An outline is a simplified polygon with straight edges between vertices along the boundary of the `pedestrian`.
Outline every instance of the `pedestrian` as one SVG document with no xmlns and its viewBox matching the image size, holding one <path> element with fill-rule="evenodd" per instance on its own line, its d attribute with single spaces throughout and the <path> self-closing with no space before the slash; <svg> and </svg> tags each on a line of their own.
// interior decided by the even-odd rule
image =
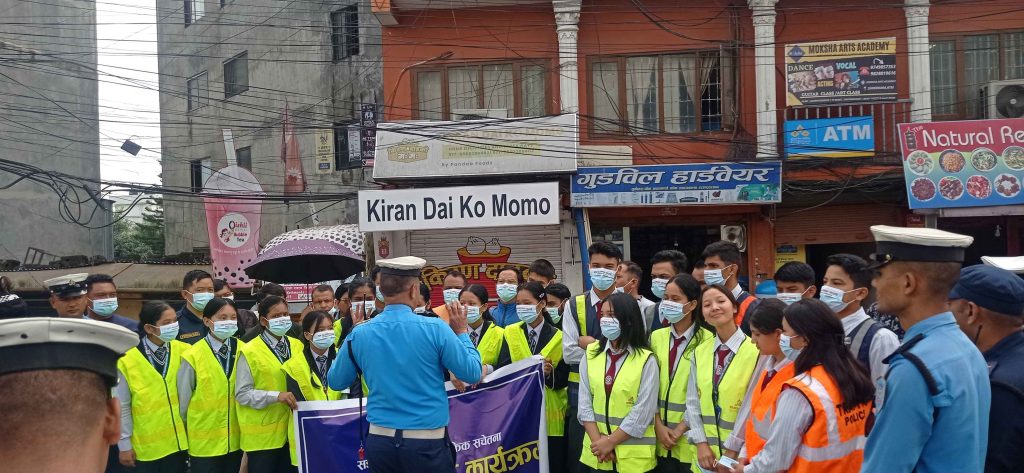
<svg viewBox="0 0 1024 473">
<path fill-rule="evenodd" d="M 687 256 L 679 250 L 662 250 L 655 253 L 651 260 L 651 292 L 659 301 L 663 299 L 668 282 L 678 274 L 685 273 L 687 266 Z M 656 304 L 646 309 L 643 315 L 650 332 L 668 326 L 666 322 L 658 316 L 659 309 Z"/>
<path fill-rule="evenodd" d="M 121 437 L 118 443 L 120 464 L 140 472 L 174 473 L 186 471 L 188 444 L 185 427 L 180 414 L 176 384 L 183 355 L 189 344 L 175 340 L 179 333 L 179 323 L 174 309 L 162 301 L 149 301 L 144 304 L 139 315 L 139 333 L 142 339 L 135 348 L 130 350 L 117 363 L 119 381 L 114 393 L 121 405 Z"/>
<path fill-rule="evenodd" d="M 668 326 L 653 331 L 650 335 L 651 347 L 658 360 L 660 379 L 659 385 L 658 408 L 655 417 L 655 429 L 657 440 L 657 473 L 688 473 L 695 458 L 695 448 L 684 437 L 689 428 L 684 418 L 691 365 L 690 361 L 698 348 L 712 341 L 714 336 L 708 329 L 698 305 L 700 297 L 700 284 L 688 274 L 684 272 L 671 277 L 665 285 L 658 306 L 657 321 L 667 321 Z"/>
<path fill-rule="evenodd" d="M 477 383 L 481 377 L 481 363 L 479 355 L 469 338 L 465 312 L 459 303 L 448 304 L 450 326 L 438 319 L 419 316 L 411 311 L 424 261 L 416 256 L 377 261 L 381 268 L 381 289 L 387 305 L 380 315 L 354 328 L 339 350 L 342 356 L 337 359 L 328 374 L 328 387 L 338 390 L 353 384 L 358 375 L 364 377 L 369 393 L 367 408 L 369 433 L 361 447 L 373 473 L 424 472 L 454 471 L 455 453 L 447 432 L 449 409 L 443 374 L 446 370 L 471 383 Z M 401 367 L 394 366 L 400 359 Z"/>
<path fill-rule="evenodd" d="M 591 343 L 602 339 L 599 322 L 605 299 L 613 293 L 616 270 L 623 257 L 621 250 L 611 242 L 599 241 L 588 246 L 589 263 L 588 270 L 592 289 L 565 302 L 563 310 L 563 359 L 569 367 L 568 404 L 565 427 L 569 468 L 570 473 L 582 472 L 584 467 L 579 461 L 583 446 L 584 431 L 577 412 L 580 376 L 579 366 L 586 354 L 586 349 Z"/>
<path fill-rule="evenodd" d="M 204 322 L 207 327 L 207 336 L 184 351 L 177 379 L 177 390 L 179 411 L 188 436 L 190 473 L 237 473 L 243 457 L 240 448 L 240 431 L 237 414 L 238 408 L 234 398 L 236 379 L 234 362 L 238 355 L 240 342 L 236 337 L 238 331 L 236 306 L 232 299 L 217 297 L 208 302 L 203 312 Z"/>
<path fill-rule="evenodd" d="M 872 382 L 876 387 L 875 407 L 876 411 L 884 404 L 884 380 L 887 368 L 884 362 L 899 346 L 899 341 L 896 335 L 876 322 L 866 314 L 862 306 L 863 301 L 870 295 L 872 273 L 866 261 L 857 256 L 849 254 L 837 254 L 828 257 L 826 261 L 828 265 L 820 292 L 820 300 L 836 313 L 843 325 L 850 350 L 858 361 L 869 370 Z"/>
<path fill-rule="evenodd" d="M 529 281 L 520 286 L 516 299 L 517 311 L 520 321 L 505 327 L 497 364 L 499 368 L 538 354 L 544 358 L 545 409 L 548 443 L 548 461 L 549 471 L 564 471 L 566 465 L 564 427 L 567 398 L 568 368 L 562 359 L 562 332 L 546 321 L 543 315 L 546 305 L 546 292 L 541 282 Z"/>
<path fill-rule="evenodd" d="M 293 356 L 302 356 L 304 346 L 299 340 L 287 335 L 292 326 L 286 300 L 277 296 L 266 296 L 258 306 L 261 328 L 257 337 L 246 343 L 240 348 L 235 367 L 236 374 L 235 397 L 238 403 L 238 418 L 241 436 L 239 445 L 248 456 L 248 473 L 278 473 L 296 470 L 291 463 L 287 429 L 292 420 L 292 410 L 297 408 L 295 396 L 287 391 L 286 375 L 281 366 Z"/>
<path fill-rule="evenodd" d="M 560 330 L 562 327 L 562 320 L 564 313 L 565 303 L 572 297 L 571 292 L 568 287 L 560 283 L 554 282 L 549 284 L 545 287 L 546 301 L 546 308 L 545 317 L 549 323 Z"/>
<path fill-rule="evenodd" d="M 625 261 L 620 263 L 617 269 L 616 280 L 616 290 L 631 295 L 637 302 L 642 315 L 648 312 L 656 303 L 648 299 L 639 293 L 640 282 L 643 278 L 643 270 L 639 265 L 631 261 Z M 645 318 L 646 326 L 651 327 L 651 321 Z"/>
<path fill-rule="evenodd" d="M 780 346 L 786 357 L 793 362 L 795 376 L 786 380 L 773 409 L 774 413 L 764 447 L 750 457 L 750 465 L 737 464 L 730 470 L 734 473 L 761 473 L 785 471 L 793 473 L 842 472 L 859 472 L 863 461 L 863 445 L 875 390 L 867 372 L 846 347 L 843 327 L 830 308 L 819 300 L 800 300 L 785 309 Z"/>
<path fill-rule="evenodd" d="M 334 288 L 331 285 L 323 284 L 315 287 L 310 295 L 310 307 L 312 311 L 320 311 L 327 312 L 329 316 L 335 308 Z"/>
<path fill-rule="evenodd" d="M 442 293 L 443 297 L 443 304 L 433 308 L 433 312 L 444 321 L 448 321 L 447 305 L 454 302 L 457 302 L 462 291 L 468 284 L 468 279 L 462 272 L 456 269 L 448 269 L 442 281 L 443 287 Z"/>
<path fill-rule="evenodd" d="M 961 330 L 971 339 L 981 352 L 987 364 L 992 393 L 988 435 L 988 445 L 984 473 L 1007 473 L 1024 471 L 1024 452 L 1019 448 L 1024 442 L 1024 382 L 1024 316 L 1024 280 L 1009 271 L 994 266 L 976 265 L 962 269 L 958 282 L 949 295 L 951 309 Z"/>
<path fill-rule="evenodd" d="M 877 266 L 872 284 L 876 290 L 880 311 L 896 314 L 907 331 L 904 343 L 889 358 L 889 370 L 885 380 L 885 402 L 878 414 L 866 446 L 863 472 L 978 472 L 983 470 L 988 437 L 988 425 L 991 391 L 987 367 L 979 351 L 956 325 L 956 320 L 948 308 L 948 297 L 958 278 L 966 247 L 973 243 L 973 238 L 935 229 L 871 226 L 878 247 L 873 258 Z"/>
<path fill-rule="evenodd" d="M 533 261 L 528 268 L 528 280 L 539 282 L 545 287 L 556 281 L 557 278 L 554 267 L 551 262 L 546 259 L 541 258 Z"/>
<path fill-rule="evenodd" d="M 349 313 L 348 317 L 341 319 L 341 323 L 336 325 L 336 346 L 340 346 L 341 342 L 347 337 L 353 327 L 358 324 L 375 316 L 376 312 L 375 297 L 376 286 L 369 278 L 355 278 L 348 286 Z M 337 328 L 340 325 L 340 334 Z"/>
<path fill-rule="evenodd" d="M 519 270 L 509 264 L 501 268 L 497 274 L 496 281 L 496 292 L 498 299 L 494 308 L 490 311 L 496 325 L 503 327 L 516 323 L 519 319 L 516 310 L 515 300 L 519 285 L 523 283 L 524 279 Z"/>
<path fill-rule="evenodd" d="M 656 442 L 653 421 L 657 408 L 659 386 L 658 363 L 648 344 L 646 328 L 638 306 L 630 295 L 614 293 L 604 301 L 599 327 L 604 338 L 589 346 L 579 368 L 586 378 L 580 385 L 578 404 L 579 408 L 579 420 L 586 432 L 580 461 L 593 471 L 610 470 L 625 472 L 649 472 L 656 466 Z"/>
<path fill-rule="evenodd" d="M 258 314 L 258 305 L 264 298 L 270 295 L 286 298 L 286 292 L 283 287 L 275 283 L 265 282 L 257 291 L 255 295 L 256 303 L 248 309 L 237 309 L 239 332 L 243 335 L 241 340 L 247 341 L 244 334 L 250 333 L 255 328 L 260 326 Z"/>
<path fill-rule="evenodd" d="M 0 388 L 0 423 L 3 427 L 3 440 L 0 444 L 0 455 L 5 473 L 67 472 L 86 473 L 102 473 L 108 461 L 109 448 L 120 440 L 120 410 L 118 400 L 110 395 L 118 380 L 117 359 L 139 343 L 139 335 L 117 325 L 82 319 L 32 317 L 0 320 Z"/>
<path fill-rule="evenodd" d="M 243 342 L 248 343 L 260 338 L 267 330 L 264 316 L 262 315 L 267 308 L 272 308 L 276 314 L 284 312 L 291 326 L 286 330 L 286 335 L 292 338 L 299 340 L 303 339 L 303 334 L 301 324 L 293 322 L 290 315 L 290 308 L 287 301 L 284 296 L 280 296 L 268 294 L 263 296 L 257 305 L 257 309 L 253 314 L 257 316 L 258 323 L 240 336 L 240 338 Z M 273 303 L 264 303 L 268 298 L 272 298 Z M 276 323 L 283 325 L 283 320 Z"/>
<path fill-rule="evenodd" d="M 87 304 L 85 280 L 89 275 L 86 273 L 76 273 L 45 280 L 44 284 L 49 291 L 49 302 L 54 309 L 58 317 L 69 318 L 83 318 Z"/>
<path fill-rule="evenodd" d="M 704 259 L 698 259 L 695 263 L 691 274 L 701 285 L 702 291 L 706 286 L 704 275 L 706 267 Z"/>
<path fill-rule="evenodd" d="M 689 384 L 687 388 L 686 421 L 690 429 L 689 438 L 696 447 L 698 466 L 706 470 L 713 470 L 721 456 L 736 457 L 744 439 L 732 431 L 735 425 L 742 425 L 746 420 L 746 412 L 741 409 L 743 402 L 747 395 L 758 359 L 758 352 L 737 324 L 738 305 L 733 290 L 719 284 L 711 284 L 702 291 L 700 302 L 703 315 L 716 334 L 713 341 L 697 348 L 691 361 Z M 717 263 L 711 262 L 709 267 Z"/>
<path fill-rule="evenodd" d="M 326 376 L 336 356 L 333 343 L 334 335 L 331 316 L 325 311 L 315 310 L 306 314 L 302 320 L 303 337 L 302 342 L 305 347 L 301 353 L 295 353 L 280 367 L 286 376 L 287 391 L 292 394 L 297 402 L 340 400 L 343 394 L 327 387 Z M 297 444 L 295 424 L 289 419 L 288 427 L 289 451 L 292 465 L 298 467 L 298 459 L 295 448 Z"/>
<path fill-rule="evenodd" d="M 378 266 L 374 266 L 369 273 L 369 279 L 373 282 L 374 288 L 375 300 L 374 298 L 373 314 L 381 312 L 385 306 L 385 299 L 380 289 L 380 274 L 381 268 Z"/>
<path fill-rule="evenodd" d="M 420 281 L 418 296 L 415 301 L 416 305 L 413 310 L 416 314 L 428 317 L 439 317 L 431 309 L 430 288 L 424 283 Z"/>
<path fill-rule="evenodd" d="M 234 300 L 234 293 L 228 282 L 224 279 L 214 278 L 214 297 L 220 298 Z"/>
<path fill-rule="evenodd" d="M 200 340 L 207 335 L 206 327 L 203 321 L 203 311 L 207 303 L 215 297 L 214 277 L 209 273 L 199 269 L 188 271 L 183 278 L 181 296 L 185 300 L 185 304 L 177 311 L 177 320 L 180 326 L 178 340 L 184 342 L 192 344 Z"/>
<path fill-rule="evenodd" d="M 133 331 L 138 331 L 138 322 L 134 320 L 115 313 L 118 308 L 118 302 L 117 289 L 112 277 L 104 274 L 92 274 L 84 280 L 88 302 L 86 306 L 86 318 L 119 325 Z"/>
<path fill-rule="evenodd" d="M 703 270 L 703 278 L 707 286 L 720 285 L 729 290 L 736 301 L 736 323 L 746 335 L 750 335 L 749 324 L 745 317 L 759 303 L 758 299 L 743 289 L 738 282 L 742 258 L 738 246 L 734 243 L 727 241 L 717 241 L 708 245 L 702 253 L 702 258 L 705 266 Z"/>
<path fill-rule="evenodd" d="M 774 276 L 774 280 L 777 288 L 777 293 L 776 298 L 789 305 L 799 300 L 813 298 L 817 294 L 816 279 L 814 269 L 806 263 L 797 261 L 791 261 L 784 264 L 777 269 Z"/>
<path fill-rule="evenodd" d="M 488 297 L 487 290 L 481 285 L 472 284 L 464 288 L 460 295 L 459 300 L 465 311 L 469 330 L 468 334 L 472 343 L 476 348 L 480 355 L 483 366 L 483 378 L 495 370 L 498 365 L 499 353 L 502 347 L 504 329 L 495 323 L 488 308 Z M 464 390 L 465 384 L 453 377 L 452 382 L 460 392 Z"/>
<path fill-rule="evenodd" d="M 336 322 L 349 315 L 351 305 L 348 296 L 348 291 L 350 284 L 347 282 L 342 282 L 334 291 L 335 305 L 335 309 L 330 312 Z"/>
</svg>

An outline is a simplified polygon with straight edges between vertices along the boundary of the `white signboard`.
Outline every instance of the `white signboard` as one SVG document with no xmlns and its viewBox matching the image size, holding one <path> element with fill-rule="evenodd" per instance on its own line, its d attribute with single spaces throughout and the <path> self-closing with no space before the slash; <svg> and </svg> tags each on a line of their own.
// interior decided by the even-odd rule
<svg viewBox="0 0 1024 473">
<path fill-rule="evenodd" d="M 432 229 L 490 227 L 534 225 L 554 225 L 559 223 L 558 182 L 545 182 L 543 183 L 391 190 L 375 190 L 359 191 L 359 221 L 360 231 L 366 232 Z"/>
<path fill-rule="evenodd" d="M 378 128 L 373 177 L 377 179 L 398 178 L 450 177 L 464 177 L 468 175 L 494 175 L 536 173 L 571 173 L 576 171 L 578 136 L 577 116 L 573 113 L 554 116 L 505 119 L 492 119 L 446 122 L 442 121 L 391 123 L 380 123 Z"/>
</svg>

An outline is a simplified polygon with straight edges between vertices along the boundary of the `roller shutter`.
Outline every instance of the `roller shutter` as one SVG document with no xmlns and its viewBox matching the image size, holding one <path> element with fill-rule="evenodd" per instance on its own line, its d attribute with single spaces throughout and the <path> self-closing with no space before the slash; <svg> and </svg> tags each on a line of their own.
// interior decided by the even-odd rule
<svg viewBox="0 0 1024 473">
<path fill-rule="evenodd" d="M 779 209 L 774 231 L 776 245 L 817 244 L 835 244 L 873 241 L 869 228 L 873 225 L 891 225 L 902 226 L 902 212 L 899 206 L 886 204 L 857 204 L 855 205 L 843 205 L 825 206 L 805 211 L 793 212 L 798 209 Z"/>
</svg>

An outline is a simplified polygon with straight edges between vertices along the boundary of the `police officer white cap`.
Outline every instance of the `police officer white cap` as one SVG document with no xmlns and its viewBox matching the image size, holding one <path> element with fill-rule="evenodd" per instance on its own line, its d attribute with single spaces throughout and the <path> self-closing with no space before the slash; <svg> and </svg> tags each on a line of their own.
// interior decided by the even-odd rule
<svg viewBox="0 0 1024 473">
<path fill-rule="evenodd" d="M 378 260 L 377 264 L 381 269 L 381 274 L 390 274 L 400 276 L 418 277 L 422 269 L 426 264 L 426 260 L 413 256 L 405 256 L 395 258 Z"/>
<path fill-rule="evenodd" d="M 79 296 L 86 294 L 86 287 L 84 283 L 89 273 L 77 273 L 57 277 L 45 280 L 43 283 L 48 289 L 52 293 L 58 297 L 62 298 Z"/>
<path fill-rule="evenodd" d="M 8 374 L 28 371 L 65 369 L 91 371 L 99 375 L 112 387 L 117 381 L 116 361 L 125 353 L 140 342 L 138 334 L 114 324 L 84 319 L 52 318 L 38 317 L 0 320 L 0 361 L 0 377 Z"/>
<path fill-rule="evenodd" d="M 875 267 L 898 261 L 911 262 L 963 262 L 965 251 L 973 242 L 973 237 L 931 228 L 913 228 L 876 225 L 869 227 L 876 242 L 876 253 L 871 256 Z"/>
<path fill-rule="evenodd" d="M 1005 270 L 1019 274 L 1024 274 L 1024 256 L 1006 257 L 1002 257 L 982 256 L 981 259 L 984 264 L 997 267 Z"/>
</svg>

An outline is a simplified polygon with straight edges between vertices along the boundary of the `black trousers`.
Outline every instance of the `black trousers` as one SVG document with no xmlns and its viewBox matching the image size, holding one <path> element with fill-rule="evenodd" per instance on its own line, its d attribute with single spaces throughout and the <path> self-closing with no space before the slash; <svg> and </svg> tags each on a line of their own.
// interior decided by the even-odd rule
<svg viewBox="0 0 1024 473">
<path fill-rule="evenodd" d="M 577 415 L 578 409 L 571 401 L 566 413 L 565 423 L 566 461 L 566 471 L 570 473 L 581 473 L 589 469 L 580 462 L 583 444 L 583 439 L 585 432 L 583 427 L 578 420 Z M 554 472 L 557 470 L 551 469 L 550 471 Z"/>
<path fill-rule="evenodd" d="M 562 436 L 548 436 L 548 448 L 549 470 L 552 473 L 563 472 L 567 470 L 567 446 L 566 437 Z"/>
<path fill-rule="evenodd" d="M 455 471 L 455 452 L 454 447 L 447 435 L 441 439 L 405 439 L 399 430 L 393 437 L 371 434 L 366 437 L 366 458 L 372 473 L 428 473 L 451 472 Z"/>
<path fill-rule="evenodd" d="M 185 473 L 187 469 L 187 462 L 188 456 L 186 451 L 180 451 L 157 460 L 149 461 L 135 461 L 136 466 L 133 471 L 137 473 Z"/>
<path fill-rule="evenodd" d="M 689 473 L 691 470 L 691 465 L 688 463 L 683 463 L 674 458 L 664 457 L 657 457 L 657 465 L 654 471 L 656 473 Z"/>
<path fill-rule="evenodd" d="M 297 471 L 297 468 L 291 464 L 289 449 L 289 443 L 284 446 L 276 449 L 255 451 L 246 452 L 248 459 L 248 473 L 293 473 Z"/>
<path fill-rule="evenodd" d="M 212 457 L 190 457 L 190 473 L 239 473 L 243 452 L 239 450 L 224 455 Z"/>
<path fill-rule="evenodd" d="M 116 444 L 110 446 L 108 453 L 108 461 L 105 469 L 105 473 L 123 473 L 127 471 L 127 468 L 120 464 L 119 457 L 119 450 Z"/>
</svg>

